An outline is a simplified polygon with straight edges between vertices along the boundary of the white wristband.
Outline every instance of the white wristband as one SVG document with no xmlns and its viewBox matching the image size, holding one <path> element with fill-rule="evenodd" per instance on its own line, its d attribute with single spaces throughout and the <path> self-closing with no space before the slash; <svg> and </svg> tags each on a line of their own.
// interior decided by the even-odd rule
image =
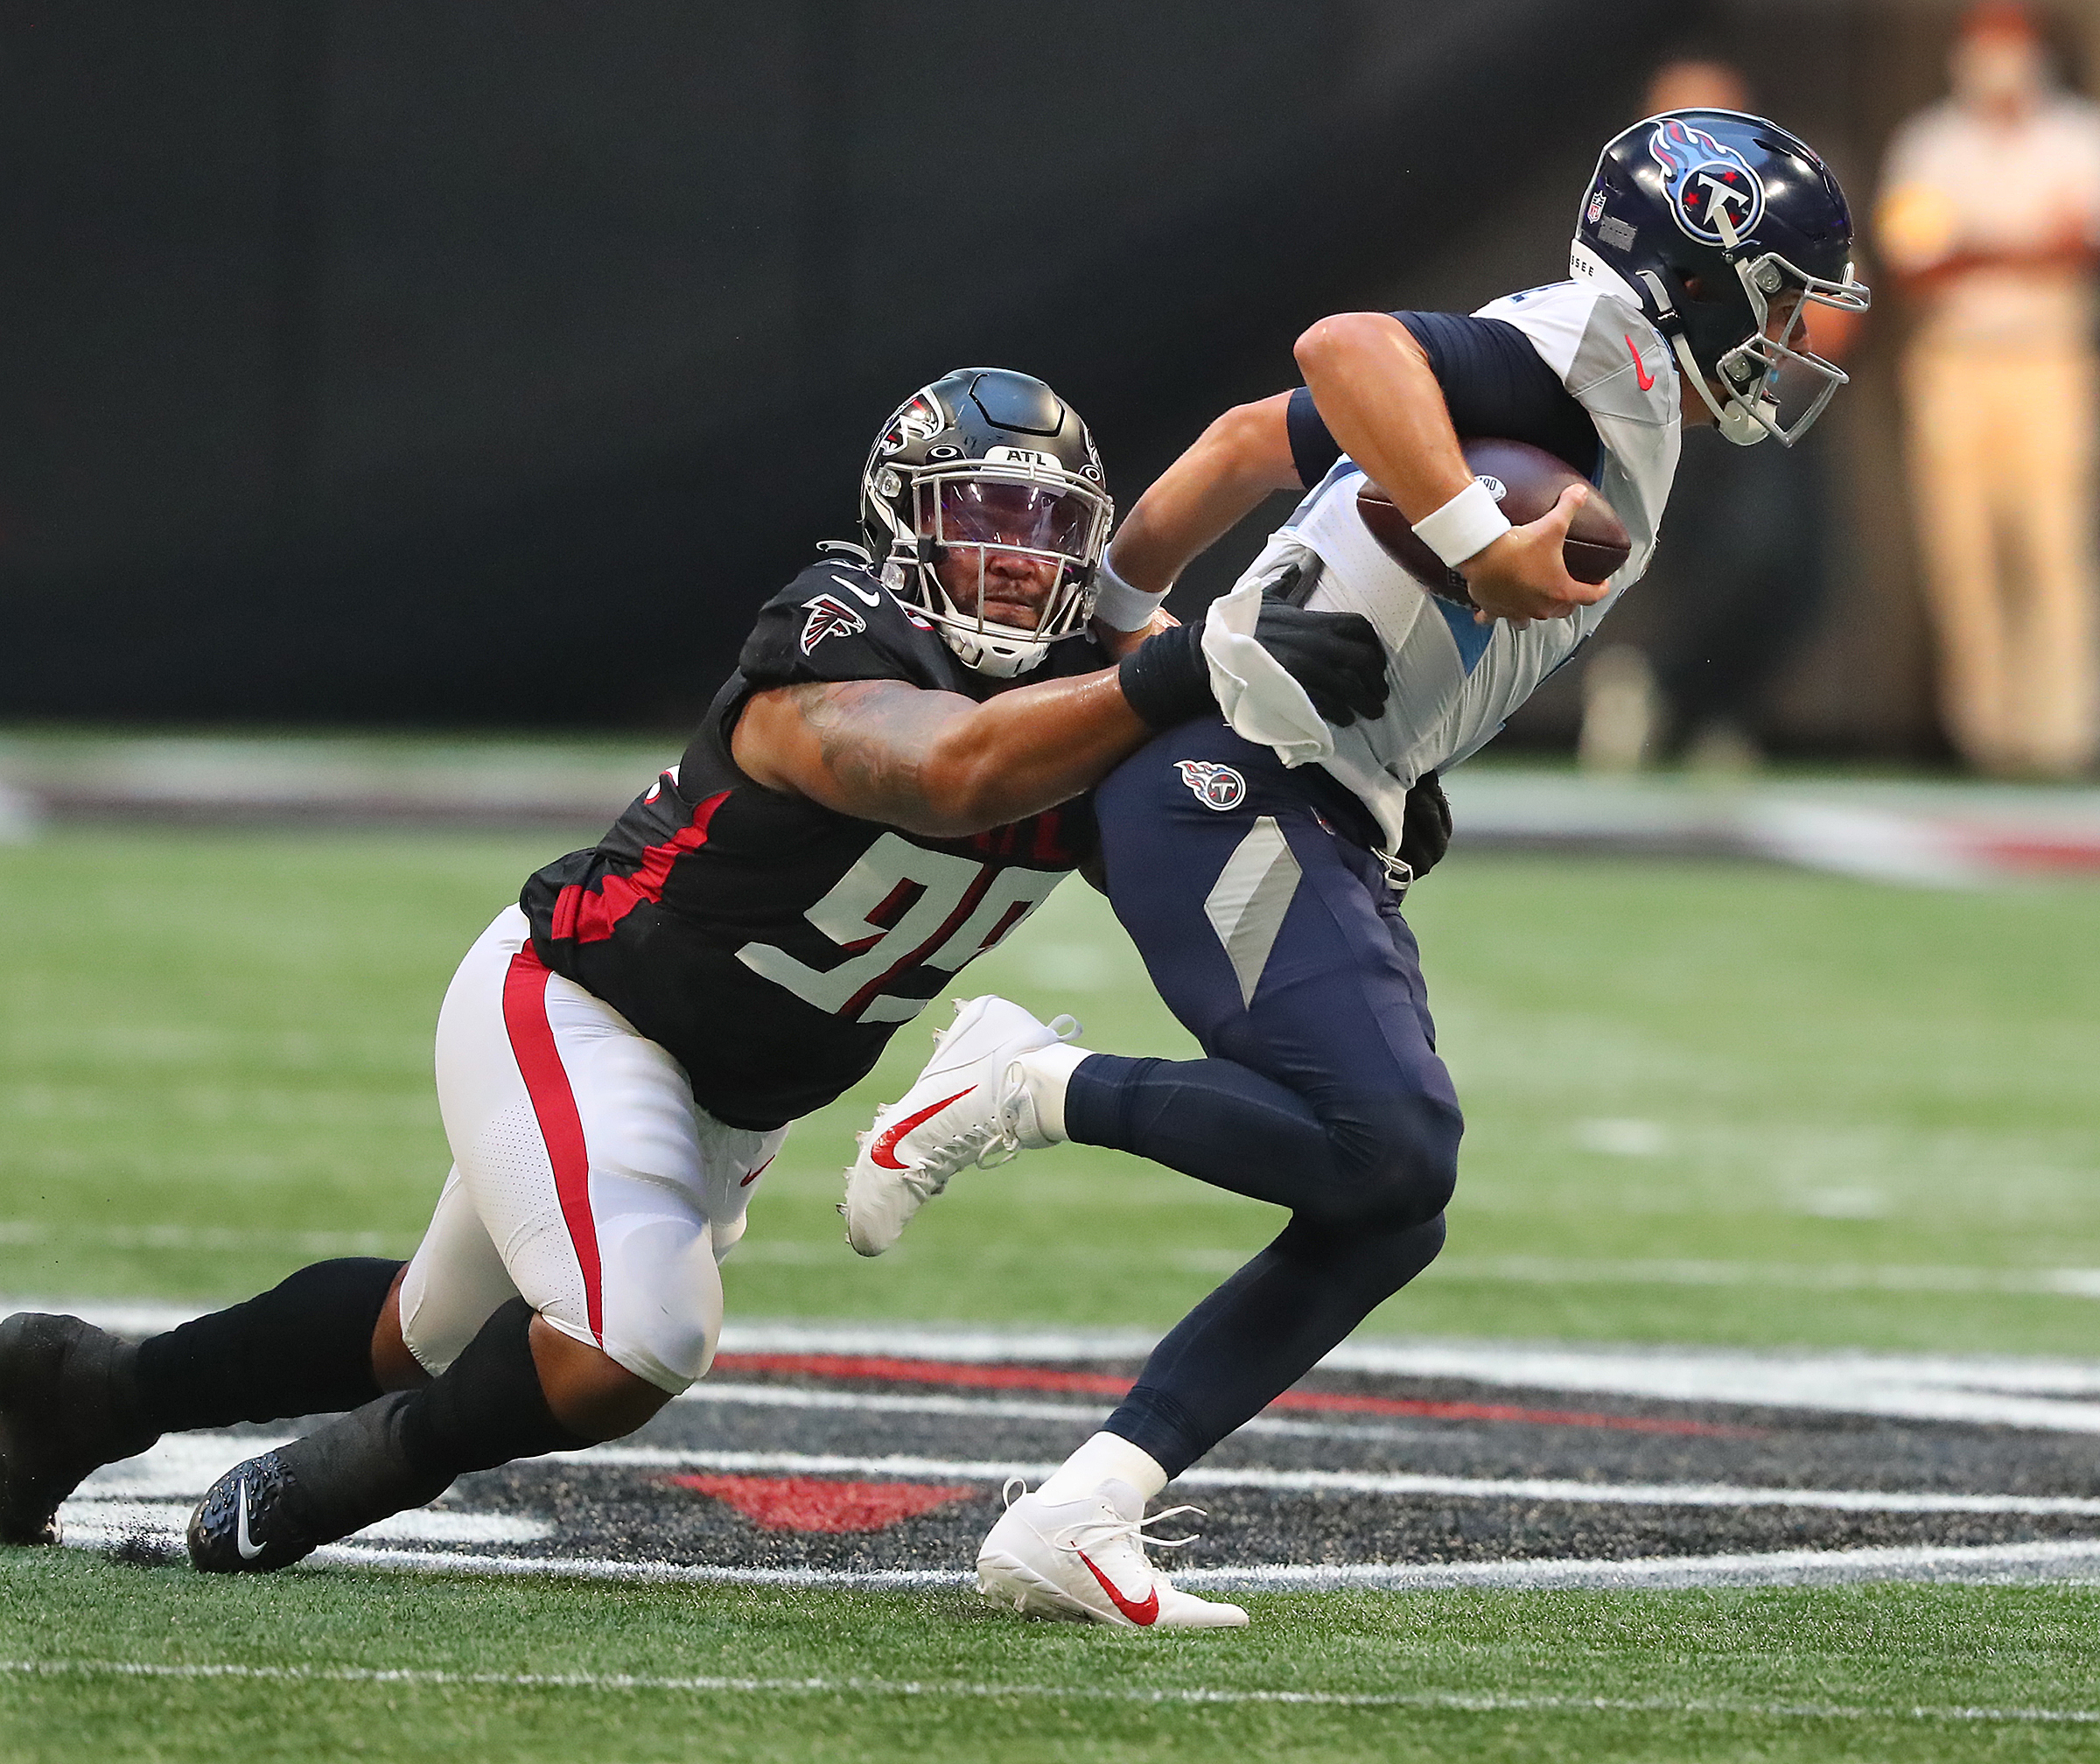
<svg viewBox="0 0 2100 1764">
<path fill-rule="evenodd" d="M 1166 591 L 1151 594 L 1125 582 L 1114 570 L 1105 554 L 1096 566 L 1094 616 L 1112 629 L 1128 633 L 1144 628 L 1166 598 Z"/>
<path fill-rule="evenodd" d="M 1487 486 L 1476 479 L 1442 507 L 1412 524 L 1414 532 L 1449 568 L 1458 568 L 1508 530 L 1512 525 Z"/>
</svg>

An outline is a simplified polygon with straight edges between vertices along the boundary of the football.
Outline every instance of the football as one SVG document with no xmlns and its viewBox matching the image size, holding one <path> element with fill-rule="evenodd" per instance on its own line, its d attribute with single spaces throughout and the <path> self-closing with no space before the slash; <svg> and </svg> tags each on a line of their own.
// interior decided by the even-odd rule
<svg viewBox="0 0 2100 1764">
<path fill-rule="evenodd" d="M 1529 524 L 1550 511 L 1567 485 L 1588 481 L 1558 458 L 1529 444 L 1507 439 L 1480 438 L 1463 443 L 1467 466 L 1491 492 L 1513 525 Z M 1436 595 L 1467 607 L 1474 606 L 1463 575 L 1447 566 L 1415 534 L 1410 524 L 1381 488 L 1368 481 L 1358 494 L 1357 506 L 1366 525 L 1385 550 Z M 1605 581 L 1627 562 L 1632 546 L 1623 522 L 1593 486 L 1570 527 L 1563 553 L 1569 575 L 1590 584 Z"/>
</svg>

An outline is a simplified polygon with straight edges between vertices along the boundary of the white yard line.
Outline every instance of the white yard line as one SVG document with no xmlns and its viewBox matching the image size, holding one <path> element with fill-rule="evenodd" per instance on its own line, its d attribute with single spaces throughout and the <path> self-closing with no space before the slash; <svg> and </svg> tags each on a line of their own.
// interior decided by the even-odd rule
<svg viewBox="0 0 2100 1764">
<path fill-rule="evenodd" d="M 533 1516 L 484 1511 L 421 1508 L 394 1515 L 356 1534 L 358 1537 L 396 1543 L 517 1545 L 547 1541 L 556 1530 L 550 1522 Z M 192 1511 L 192 1503 L 73 1498 L 60 1506 L 60 1517 L 64 1541 L 86 1548 L 105 1547 L 135 1536 L 179 1540 Z"/>
<path fill-rule="evenodd" d="M 532 1674 L 466 1673 L 411 1667 L 268 1666 L 245 1663 L 45 1659 L 0 1661 L 0 1675 L 20 1677 L 113 1677 L 146 1680 L 249 1681 L 275 1684 L 330 1684 L 417 1687 L 762 1697 L 1109 1702 L 1161 1706 L 1267 1705 L 1374 1709 L 1423 1709 L 1479 1713 L 1539 1712 L 1730 1715 L 1767 1719 L 2026 1725 L 2100 1723 L 2100 1709 L 1785 1703 L 1710 1698 L 1630 1698 L 1441 1690 L 1348 1692 L 1244 1687 L 1139 1686 L 803 1676 L 790 1678 L 590 1673 Z"/>
<path fill-rule="evenodd" d="M 2100 1543 L 2073 1540 L 1970 1547 L 1924 1546 L 1603 1559 L 1536 1558 L 1421 1564 L 1278 1564 L 1175 1570 L 1176 1583 L 1224 1591 L 1550 1589 L 1634 1590 L 1720 1586 L 1838 1585 L 1903 1581 L 1956 1584 L 2027 1584 L 2041 1580 L 2100 1585 Z M 318 1550 L 303 1567 L 449 1572 L 500 1578 L 564 1578 L 639 1584 L 736 1585 L 892 1591 L 953 1589 L 974 1584 L 974 1573 L 959 1570 L 836 1570 L 745 1567 L 586 1557 L 531 1557 L 344 1544 Z"/>
<path fill-rule="evenodd" d="M 1777 1488 L 1719 1483 L 1620 1483 L 1544 1478 L 1481 1478 L 1401 1473 L 1198 1466 L 1178 1478 L 1179 1488 L 1598 1505 L 1733 1508 L 1769 1508 L 1871 1513 L 2100 1517 L 2100 1497 L 1958 1492 Z M 564 1455 L 559 1463 L 615 1468 L 1000 1483 L 1012 1477 L 1038 1481 L 1055 1466 L 1051 1461 L 945 1459 L 906 1453 L 867 1454 L 722 1450 L 615 1443 Z M 271 1437 L 220 1433 L 172 1435 L 140 1456 L 100 1469 L 83 1484 L 78 1499 L 87 1503 L 197 1496 L 231 1465 L 285 1442 Z"/>
<path fill-rule="evenodd" d="M 1322 1362 L 1326 1369 L 1465 1382 L 1502 1389 L 1612 1396 L 1694 1404 L 1768 1407 L 2082 1434 L 2100 1433 L 2100 1362 L 1987 1356 L 1896 1354 L 1844 1351 L 1795 1352 L 1408 1340 L 1372 1336 L 1346 1341 Z M 923 1325 L 753 1320 L 727 1324 L 721 1345 L 724 1353 L 821 1353 L 970 1362 L 1092 1362 L 1141 1360 L 1156 1340 L 1149 1333 L 991 1329 Z M 76 1304 L 0 1299 L 0 1310 L 70 1308 L 108 1327 L 141 1334 L 172 1326 L 201 1308 L 117 1300 Z"/>
<path fill-rule="evenodd" d="M 2100 1583 L 2100 1540 L 2048 1540 L 1982 1546 L 1886 1546 L 1625 1558 L 1514 1559 L 1417 1564 L 1315 1564 L 1177 1569 L 1171 1576 L 1177 1585 L 1250 1591 L 1321 1591 L 1350 1588 L 1418 1592 L 1452 1590 L 1638 1590 L 1727 1586 L 1824 1586 L 1900 1581 L 1961 1584 Z"/>
<path fill-rule="evenodd" d="M 2015 1584 L 2045 1580 L 2100 1584 L 2100 1542 L 2051 1542 L 2016 1545 L 1810 1550 L 1623 1559 L 1530 1559 L 1434 1564 L 1284 1564 L 1176 1570 L 1176 1583 L 1230 1591 L 1391 1590 L 1658 1588 L 1758 1585 L 1828 1585 L 1921 1580 L 1954 1584 Z M 380 1546 L 337 1545 L 316 1553 L 315 1565 L 653 1583 L 856 1587 L 869 1590 L 925 1590 L 974 1585 L 974 1572 L 958 1571 L 765 1569 L 584 1558 L 533 1558 L 415 1550 Z"/>
</svg>

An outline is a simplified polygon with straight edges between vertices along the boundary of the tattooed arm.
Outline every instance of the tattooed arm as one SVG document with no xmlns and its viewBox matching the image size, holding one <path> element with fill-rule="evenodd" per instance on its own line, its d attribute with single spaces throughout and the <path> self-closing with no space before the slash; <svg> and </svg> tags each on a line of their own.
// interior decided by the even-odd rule
<svg viewBox="0 0 2100 1764">
<path fill-rule="evenodd" d="M 895 680 L 809 683 L 761 690 L 745 706 L 731 739 L 735 761 L 757 784 L 809 799 L 840 812 L 934 837 L 962 836 L 1039 812 L 1089 788 L 1152 734 L 1125 698 L 1114 668 L 1084 676 L 1012 689 L 978 704 L 959 695 L 921 689 Z"/>
</svg>

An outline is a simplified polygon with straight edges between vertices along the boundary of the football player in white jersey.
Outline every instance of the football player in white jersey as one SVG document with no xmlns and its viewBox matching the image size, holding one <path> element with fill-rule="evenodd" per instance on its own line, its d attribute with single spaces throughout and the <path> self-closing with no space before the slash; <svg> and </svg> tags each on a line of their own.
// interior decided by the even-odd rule
<svg viewBox="0 0 2100 1764">
<path fill-rule="evenodd" d="M 1211 608 L 1204 642 L 1226 718 L 1174 730 L 1123 763 L 1096 793 L 1110 895 L 1161 993 L 1208 1056 L 1194 1062 L 1118 1057 L 1053 1040 L 1004 1000 L 972 1001 L 908 1095 L 879 1112 L 847 1180 L 848 1236 L 864 1254 L 887 1248 L 920 1204 L 964 1165 L 1069 1139 L 1138 1152 L 1208 1182 L 1292 1209 L 1286 1229 L 1164 1339 L 1115 1414 L 1044 1485 L 1012 1504 L 979 1552 L 980 1588 L 1020 1612 L 1138 1626 L 1244 1621 L 1240 1612 L 1174 1590 L 1144 1557 L 1144 1502 L 1307 1370 L 1438 1252 L 1463 1125 L 1398 900 L 1449 837 L 1436 771 L 1474 753 L 1603 618 L 1649 562 L 1686 421 L 1715 423 L 1739 444 L 1796 441 L 1845 376 L 1805 346 L 1807 306 L 1865 307 L 1844 192 L 1812 150 L 1782 128 L 1739 112 L 1685 110 L 1648 119 L 1608 144 L 1583 199 L 1567 282 L 1496 300 L 1473 315 L 1352 313 L 1321 320 L 1298 341 L 1304 388 L 1229 410 L 1144 495 L 1113 542 L 1099 611 L 1118 626 L 1141 626 L 1183 565 L 1278 487 L 1310 490 L 1236 591 Z M 1383 640 L 1390 692 L 1382 717 L 1334 730 L 1244 640 L 1265 594 L 1364 613 Z M 1568 575 L 1562 544 L 1586 489 L 1574 484 L 1546 516 L 1514 528 L 1467 467 L 1460 444 L 1480 437 L 1522 440 L 1557 456 L 1601 493 L 1626 525 L 1632 551 L 1607 582 L 1586 585 Z M 1472 609 L 1432 592 L 1370 536 L 1356 505 L 1368 477 L 1468 587 Z"/>
</svg>

